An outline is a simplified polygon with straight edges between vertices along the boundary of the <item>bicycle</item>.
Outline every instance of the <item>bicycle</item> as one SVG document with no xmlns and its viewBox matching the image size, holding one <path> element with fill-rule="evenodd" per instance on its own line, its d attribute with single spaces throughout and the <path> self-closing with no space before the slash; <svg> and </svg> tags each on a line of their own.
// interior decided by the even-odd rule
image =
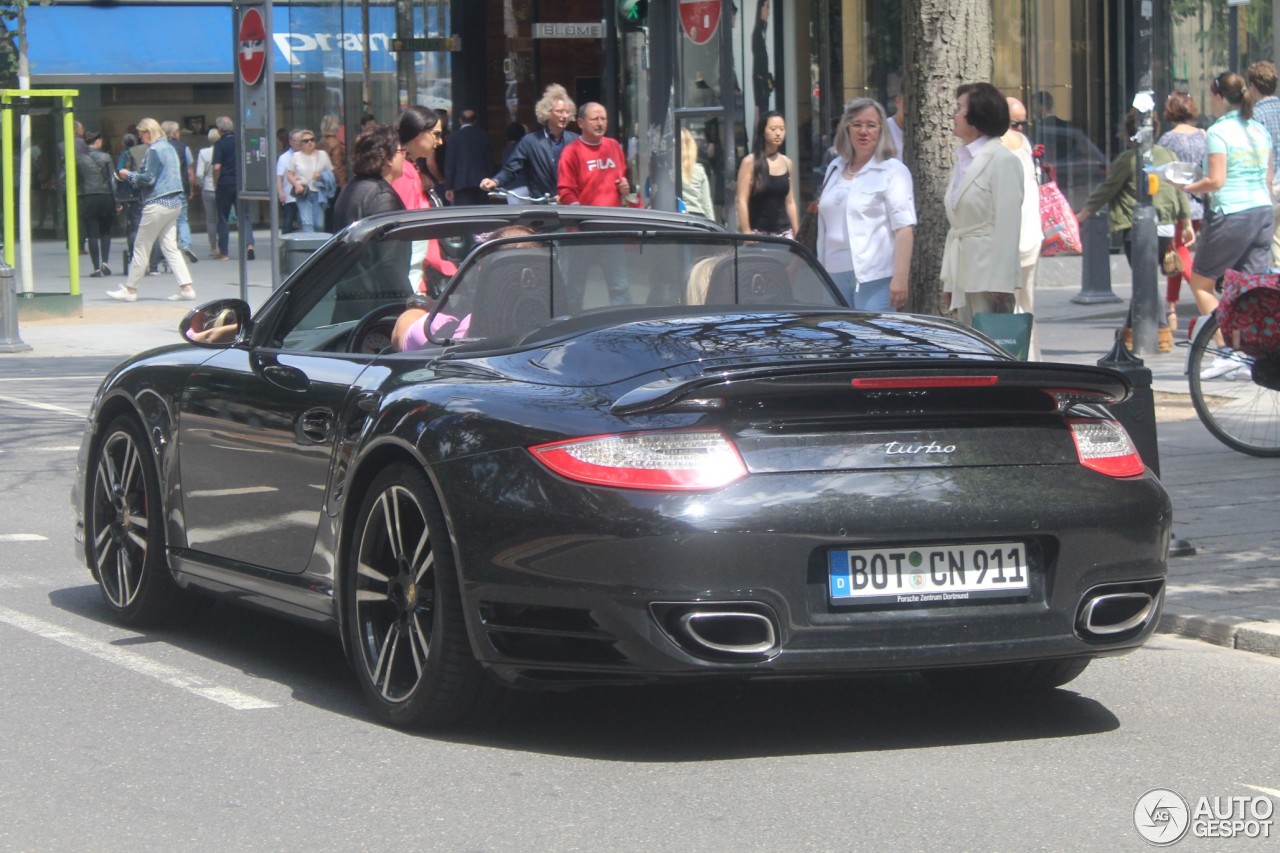
<svg viewBox="0 0 1280 853">
<path fill-rule="evenodd" d="M 550 205 L 556 203 L 557 197 L 549 194 L 534 196 L 530 194 L 523 194 L 515 190 L 498 187 L 488 192 L 489 198 L 505 200 L 510 203 L 540 205 Z"/>
<path fill-rule="evenodd" d="M 1256 357 L 1217 343 L 1215 339 L 1219 330 L 1218 311 L 1198 320 L 1192 330 L 1187 366 L 1191 398 L 1200 420 L 1214 437 L 1233 450 L 1260 457 L 1280 457 L 1280 354 Z"/>
</svg>

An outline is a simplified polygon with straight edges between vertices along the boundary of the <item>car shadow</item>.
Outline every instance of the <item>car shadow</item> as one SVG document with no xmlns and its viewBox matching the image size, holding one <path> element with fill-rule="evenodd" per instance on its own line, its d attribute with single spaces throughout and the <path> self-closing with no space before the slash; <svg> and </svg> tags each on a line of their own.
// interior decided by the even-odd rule
<svg viewBox="0 0 1280 853">
<path fill-rule="evenodd" d="M 678 762 L 878 751 L 1091 735 L 1118 729 L 1119 720 L 1101 703 L 1066 689 L 1020 696 L 945 692 L 931 688 L 919 674 L 890 674 L 835 680 L 792 680 L 589 688 L 553 693 L 511 691 L 504 696 L 498 715 L 453 729 L 403 733 L 409 737 L 569 757 L 632 762 Z M 294 699 L 320 709 L 377 725 L 345 660 L 337 637 L 306 625 L 220 602 L 174 626 L 144 630 L 118 644 L 164 643 L 258 678 L 288 686 Z M 51 591 L 50 602 L 61 610 L 107 625 L 115 625 L 93 584 Z"/>
<path fill-rule="evenodd" d="M 138 636 L 116 641 L 115 645 L 134 648 L 154 643 L 169 645 L 222 665 L 232 667 L 253 678 L 288 686 L 294 699 L 326 711 L 375 722 L 364 701 L 360 688 L 347 664 L 338 637 L 322 629 L 274 615 L 266 615 L 251 605 L 205 601 L 171 625 L 133 630 Z M 103 602 L 97 586 L 92 584 L 50 591 L 49 603 L 68 613 L 109 626 L 120 627 Z"/>
<path fill-rule="evenodd" d="M 501 725 L 449 737 L 490 747 L 607 760 L 639 762 L 677 762 L 877 751 L 1099 734 L 1119 727 L 1119 720 L 1099 702 L 1064 689 L 1023 696 L 958 694 L 934 690 L 917 674 L 900 674 L 833 680 L 790 680 L 693 685 L 594 688 L 559 694 L 517 694 Z"/>
</svg>

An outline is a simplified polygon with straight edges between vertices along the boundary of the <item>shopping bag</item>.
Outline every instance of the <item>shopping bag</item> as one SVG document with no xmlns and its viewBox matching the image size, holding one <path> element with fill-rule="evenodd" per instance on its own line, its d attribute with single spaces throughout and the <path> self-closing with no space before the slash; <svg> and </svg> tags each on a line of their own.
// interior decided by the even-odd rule
<svg viewBox="0 0 1280 853">
<path fill-rule="evenodd" d="M 1218 308 L 1219 327 L 1227 345 L 1237 348 L 1249 355 L 1257 357 L 1280 353 L 1280 275 L 1243 273 L 1228 269 L 1224 275 L 1223 295 Z"/>
<path fill-rule="evenodd" d="M 982 312 L 973 314 L 973 327 L 993 340 L 1003 349 L 1019 361 L 1026 361 L 1029 355 L 1031 332 L 1034 319 L 1034 315 L 1026 313 L 993 313 Z"/>
<path fill-rule="evenodd" d="M 1046 256 L 1064 253 L 1080 253 L 1082 249 L 1079 225 L 1067 200 L 1053 180 L 1038 187 L 1042 229 L 1044 233 L 1041 255 Z"/>
</svg>

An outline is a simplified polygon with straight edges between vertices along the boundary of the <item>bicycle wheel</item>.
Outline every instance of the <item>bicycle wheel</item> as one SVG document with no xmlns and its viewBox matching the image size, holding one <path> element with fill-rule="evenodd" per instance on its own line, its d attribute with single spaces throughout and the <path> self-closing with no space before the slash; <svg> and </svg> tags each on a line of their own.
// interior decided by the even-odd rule
<svg viewBox="0 0 1280 853">
<path fill-rule="evenodd" d="M 1231 356 L 1239 361 L 1240 368 L 1225 372 L 1214 367 L 1215 359 L 1231 353 L 1214 342 L 1218 321 L 1215 313 L 1199 321 L 1210 325 L 1193 343 L 1189 363 L 1189 382 L 1192 401 L 1203 424 L 1215 437 L 1230 448 L 1251 455 L 1266 457 L 1280 457 L 1280 391 L 1258 383 L 1259 367 L 1254 358 L 1237 352 Z"/>
</svg>

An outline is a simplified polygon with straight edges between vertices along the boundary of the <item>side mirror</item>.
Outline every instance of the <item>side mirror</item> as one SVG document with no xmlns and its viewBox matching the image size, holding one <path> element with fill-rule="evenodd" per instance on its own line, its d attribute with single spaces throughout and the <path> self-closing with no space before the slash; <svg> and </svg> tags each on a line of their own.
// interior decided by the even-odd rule
<svg viewBox="0 0 1280 853">
<path fill-rule="evenodd" d="M 223 299 L 207 303 L 189 312 L 180 323 L 179 332 L 185 340 L 201 346 L 224 347 L 232 345 L 245 337 L 250 327 L 251 310 L 245 301 L 237 299 Z"/>
</svg>

